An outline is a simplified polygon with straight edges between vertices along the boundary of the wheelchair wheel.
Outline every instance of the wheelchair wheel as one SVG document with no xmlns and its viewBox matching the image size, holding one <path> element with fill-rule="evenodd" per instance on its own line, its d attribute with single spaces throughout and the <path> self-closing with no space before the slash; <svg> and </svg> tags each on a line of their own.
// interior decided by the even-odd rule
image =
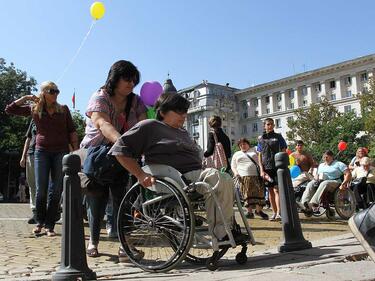
<svg viewBox="0 0 375 281">
<path fill-rule="evenodd" d="M 355 195 L 351 189 L 347 188 L 342 190 L 338 189 L 335 191 L 334 198 L 334 203 L 335 209 L 337 213 L 341 218 L 346 220 L 348 219 L 354 214 L 356 207 Z"/>
<path fill-rule="evenodd" d="M 171 270 L 176 266 L 184 259 L 190 248 L 194 235 L 194 215 L 188 199 L 183 191 L 165 181 L 157 180 L 154 188 L 143 188 L 140 184 L 136 184 L 128 191 L 123 199 L 119 209 L 118 220 L 118 233 L 121 244 L 132 263 L 146 271 L 153 272 L 165 272 Z M 136 257 L 136 250 L 144 252 L 144 256 L 140 259 Z"/>
<path fill-rule="evenodd" d="M 327 209 L 326 210 L 326 215 L 327 219 L 331 221 L 335 220 L 335 214 L 336 214 L 334 209 L 330 207 Z"/>
</svg>

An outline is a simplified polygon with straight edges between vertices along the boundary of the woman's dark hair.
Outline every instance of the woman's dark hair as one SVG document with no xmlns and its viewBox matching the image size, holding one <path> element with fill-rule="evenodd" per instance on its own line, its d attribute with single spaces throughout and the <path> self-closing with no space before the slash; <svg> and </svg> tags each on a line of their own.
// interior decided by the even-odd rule
<svg viewBox="0 0 375 281">
<path fill-rule="evenodd" d="M 221 127 L 222 123 L 222 121 L 220 117 L 215 115 L 216 116 L 212 116 L 209 120 L 209 122 L 208 122 L 210 127 L 214 129 L 217 129 Z"/>
<path fill-rule="evenodd" d="M 237 142 L 238 147 L 241 143 L 247 143 L 250 147 L 250 143 L 248 139 L 244 138 L 240 138 Z"/>
<path fill-rule="evenodd" d="M 190 103 L 187 99 L 180 95 L 175 93 L 165 93 L 160 96 L 156 102 L 154 107 L 156 112 L 156 119 L 160 121 L 163 120 L 161 113 L 166 113 L 169 111 L 174 111 L 178 113 L 185 113 L 187 112 L 190 105 Z"/>
<path fill-rule="evenodd" d="M 112 96 L 114 95 L 114 91 L 120 79 L 124 79 L 126 81 L 133 81 L 135 87 L 140 81 L 140 74 L 136 66 L 129 61 L 123 60 L 121 60 L 116 62 L 111 66 L 105 85 L 101 88 L 104 88 L 109 95 Z"/>
</svg>

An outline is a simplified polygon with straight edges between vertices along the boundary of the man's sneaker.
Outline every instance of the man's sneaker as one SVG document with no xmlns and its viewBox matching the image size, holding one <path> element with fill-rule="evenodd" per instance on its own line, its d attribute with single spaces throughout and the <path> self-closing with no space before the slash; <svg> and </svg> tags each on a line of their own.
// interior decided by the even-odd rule
<svg viewBox="0 0 375 281">
<path fill-rule="evenodd" d="M 106 226 L 106 230 L 108 235 L 108 238 L 116 238 L 118 237 L 118 233 L 115 231 L 113 231 L 113 229 L 111 225 L 107 224 Z"/>
<path fill-rule="evenodd" d="M 269 218 L 269 216 L 262 211 L 255 211 L 255 215 L 259 216 L 264 220 L 268 220 Z"/>
<path fill-rule="evenodd" d="M 358 240 L 375 263 L 375 204 L 372 204 L 369 208 L 361 211 L 356 214 L 349 219 L 349 226 L 353 234 Z"/>
<path fill-rule="evenodd" d="M 282 219 L 280 214 L 277 214 L 275 218 L 275 221 L 281 221 L 281 219 Z"/>
</svg>

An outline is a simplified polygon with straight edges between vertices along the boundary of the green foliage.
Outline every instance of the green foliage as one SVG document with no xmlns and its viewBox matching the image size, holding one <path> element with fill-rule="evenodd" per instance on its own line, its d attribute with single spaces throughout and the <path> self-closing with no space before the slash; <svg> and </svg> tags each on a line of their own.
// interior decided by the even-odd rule
<svg viewBox="0 0 375 281">
<path fill-rule="evenodd" d="M 26 72 L 15 68 L 14 64 L 7 65 L 4 59 L 0 58 L 0 137 L 0 151 L 14 150 L 22 152 L 26 132 L 29 121 L 27 118 L 10 116 L 4 112 L 6 105 L 25 94 L 30 92 L 36 90 L 35 86 L 37 83 L 35 79 L 31 77 L 28 77 Z"/>
<path fill-rule="evenodd" d="M 297 119 L 288 121 L 288 126 L 291 130 L 287 133 L 288 139 L 297 139 L 297 136 L 304 141 L 306 149 L 312 154 L 315 160 L 319 162 L 324 151 L 331 150 L 337 154 L 337 159 L 346 163 L 350 161 L 353 156 L 358 146 L 364 146 L 367 142 L 367 137 L 357 137 L 362 130 L 364 126 L 362 117 L 357 117 L 354 112 L 345 113 L 341 113 L 332 105 L 328 101 L 324 100 L 319 103 L 313 105 L 307 109 L 299 109 L 295 111 Z M 338 143 L 342 140 L 348 143 L 348 148 L 343 152 L 339 152 L 338 147 Z"/>
<path fill-rule="evenodd" d="M 72 118 L 74 123 L 76 127 L 77 135 L 78 133 L 79 142 L 81 142 L 85 134 L 85 119 L 79 111 L 80 110 L 76 110 L 72 112 Z"/>
</svg>

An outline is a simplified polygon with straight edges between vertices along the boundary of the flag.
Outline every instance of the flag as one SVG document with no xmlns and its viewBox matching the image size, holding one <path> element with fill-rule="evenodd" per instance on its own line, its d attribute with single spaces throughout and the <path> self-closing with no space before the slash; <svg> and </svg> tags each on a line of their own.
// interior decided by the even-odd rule
<svg viewBox="0 0 375 281">
<path fill-rule="evenodd" d="M 72 97 L 73 109 L 75 109 L 75 90 L 74 88 L 74 92 Z"/>
</svg>

